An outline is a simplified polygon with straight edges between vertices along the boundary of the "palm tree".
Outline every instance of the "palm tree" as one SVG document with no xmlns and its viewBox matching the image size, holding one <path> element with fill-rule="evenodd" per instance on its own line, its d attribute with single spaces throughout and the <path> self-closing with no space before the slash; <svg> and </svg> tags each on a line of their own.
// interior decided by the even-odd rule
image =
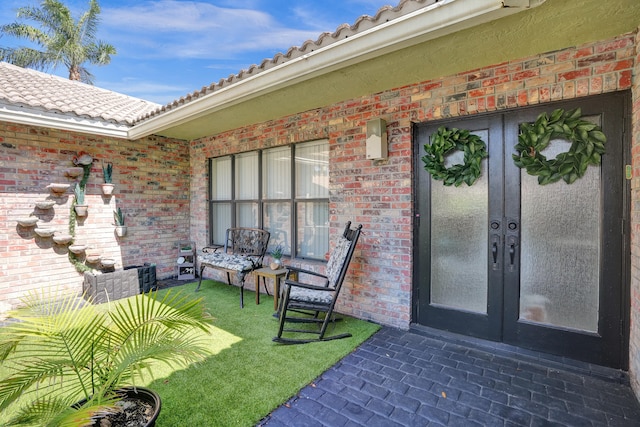
<svg viewBox="0 0 640 427">
<path fill-rule="evenodd" d="M 116 49 L 111 45 L 95 39 L 99 19 L 100 7 L 97 0 L 90 0 L 89 10 L 84 12 L 76 22 L 71 15 L 69 8 L 57 0 L 43 0 L 40 7 L 22 7 L 17 10 L 17 17 L 37 22 L 40 26 L 36 27 L 24 23 L 18 22 L 0 26 L 0 32 L 6 35 L 26 39 L 40 46 L 42 50 L 26 47 L 10 48 L 0 47 L 0 60 L 8 62 L 18 66 L 43 70 L 51 67 L 55 68 L 61 64 L 65 65 L 69 71 L 69 79 L 92 84 L 93 75 L 82 65 L 87 62 L 98 65 L 105 65 L 110 63 L 112 55 L 116 54 Z"/>
</svg>

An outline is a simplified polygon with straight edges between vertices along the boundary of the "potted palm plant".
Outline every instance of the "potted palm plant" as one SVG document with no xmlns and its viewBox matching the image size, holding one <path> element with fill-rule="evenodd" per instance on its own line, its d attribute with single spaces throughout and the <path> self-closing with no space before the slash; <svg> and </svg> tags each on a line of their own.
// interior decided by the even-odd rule
<svg viewBox="0 0 640 427">
<path fill-rule="evenodd" d="M 137 295 L 128 299 L 101 305 L 88 304 L 75 295 L 58 298 L 51 295 L 32 294 L 24 301 L 26 306 L 11 313 L 9 324 L 0 329 L 0 361 L 3 367 L 3 375 L 0 379 L 0 411 L 11 410 L 14 414 L 8 425 L 17 426 L 100 426 L 101 420 L 114 427 L 123 425 L 120 419 L 139 414 L 141 419 L 135 422 L 129 419 L 127 426 L 153 426 L 160 411 L 161 404 L 159 396 L 151 390 L 136 385 L 143 370 L 149 370 L 153 361 L 163 362 L 171 366 L 183 366 L 202 360 L 211 353 L 206 346 L 211 318 L 205 311 L 202 301 L 170 291 L 161 297 L 155 292 Z M 136 411 L 131 415 L 128 410 L 139 406 L 152 406 L 146 414 Z"/>
<path fill-rule="evenodd" d="M 103 194 L 108 196 L 112 195 L 114 189 L 114 185 L 112 182 L 113 165 L 111 162 L 107 162 L 106 165 L 103 162 L 102 170 L 103 168 L 103 178 L 104 182 L 101 186 Z"/>
<path fill-rule="evenodd" d="M 114 224 L 116 228 L 116 234 L 118 237 L 122 237 L 126 236 L 127 232 L 127 227 L 125 224 L 125 217 L 120 207 L 118 207 L 117 210 L 114 210 Z"/>
<path fill-rule="evenodd" d="M 76 184 L 74 189 L 75 197 L 74 209 L 77 216 L 82 217 L 86 216 L 88 212 L 88 206 L 85 202 L 85 189 L 80 183 Z"/>
</svg>

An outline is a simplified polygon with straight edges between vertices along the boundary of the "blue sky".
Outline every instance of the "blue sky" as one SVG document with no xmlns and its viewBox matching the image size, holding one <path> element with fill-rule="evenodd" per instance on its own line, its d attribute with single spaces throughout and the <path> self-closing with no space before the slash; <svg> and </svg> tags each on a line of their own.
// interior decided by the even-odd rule
<svg viewBox="0 0 640 427">
<path fill-rule="evenodd" d="M 123 0 L 101 0 L 101 20 L 98 38 L 115 46 L 118 52 L 107 67 L 88 67 L 94 75 L 96 86 L 152 101 L 165 104 L 255 64 L 310 39 L 315 41 L 323 31 L 332 32 L 343 23 L 353 24 L 360 15 L 375 15 L 379 8 L 388 4 L 396 6 L 399 0 L 208 0 L 193 1 L 161 0 L 138 1 Z M 40 4 L 39 0 L 3 0 L 0 9 L 0 24 L 15 22 L 17 7 Z M 76 16 L 88 8 L 88 0 L 63 0 Z M 0 39 L 0 47 L 17 46 L 25 43 L 5 36 Z M 67 69 L 60 68 L 47 71 L 68 78 Z"/>
</svg>

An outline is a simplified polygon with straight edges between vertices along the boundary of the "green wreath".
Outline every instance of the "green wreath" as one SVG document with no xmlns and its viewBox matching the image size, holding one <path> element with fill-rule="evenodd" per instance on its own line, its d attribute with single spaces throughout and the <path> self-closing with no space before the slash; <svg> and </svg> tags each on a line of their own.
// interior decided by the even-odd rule
<svg viewBox="0 0 640 427">
<path fill-rule="evenodd" d="M 540 114 L 534 123 L 521 123 L 520 128 L 519 141 L 515 148 L 519 154 L 513 154 L 513 160 L 518 167 L 525 168 L 530 175 L 538 176 L 538 184 L 543 185 L 556 182 L 562 179 L 569 184 L 582 177 L 589 165 L 600 165 L 601 157 L 605 152 L 604 145 L 606 138 L 600 127 L 592 123 L 581 119 L 581 110 L 578 108 L 567 112 L 561 109 L 554 110 L 549 118 L 546 113 Z M 549 160 L 541 153 L 552 140 L 559 138 L 567 140 L 572 143 L 569 151 L 558 154 L 555 159 Z"/>
<path fill-rule="evenodd" d="M 431 144 L 424 144 L 426 155 L 422 157 L 426 169 L 434 179 L 441 180 L 445 186 L 455 185 L 456 187 L 460 186 L 463 182 L 470 186 L 474 184 L 480 176 L 482 159 L 488 157 L 485 144 L 479 136 L 472 134 L 467 130 L 461 130 L 454 128 L 439 127 L 437 131 L 432 137 Z M 445 165 L 445 157 L 452 152 L 458 150 L 464 152 L 464 163 L 454 165 L 448 168 Z"/>
</svg>

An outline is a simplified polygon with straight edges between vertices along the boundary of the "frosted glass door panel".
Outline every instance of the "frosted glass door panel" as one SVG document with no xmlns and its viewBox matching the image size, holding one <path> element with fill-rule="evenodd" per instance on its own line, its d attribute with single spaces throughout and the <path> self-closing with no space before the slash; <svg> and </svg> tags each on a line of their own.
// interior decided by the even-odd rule
<svg viewBox="0 0 640 427">
<path fill-rule="evenodd" d="M 487 233 L 488 215 L 488 187 L 487 158 L 482 162 L 482 172 L 480 178 L 470 187 L 464 184 L 459 187 L 444 186 L 441 181 L 432 180 L 431 189 L 431 303 L 457 309 L 480 313 L 487 313 L 487 292 L 488 286 L 487 259 L 488 237 Z M 445 165 L 449 167 L 454 164 L 463 163 L 463 153 L 457 150 L 447 158 Z M 475 132 L 484 141 L 488 141 L 488 132 Z"/>
<path fill-rule="evenodd" d="M 601 184 L 599 167 L 589 166 L 584 177 L 569 185 L 562 181 L 546 185 L 539 185 L 536 177 L 521 171 L 521 226 L 520 319 L 528 321 L 591 332 L 597 332 L 598 326 L 600 259 L 599 246 L 600 226 Z M 548 159 L 554 158 L 557 154 L 568 150 L 569 142 L 554 139 L 544 152 Z"/>
</svg>

